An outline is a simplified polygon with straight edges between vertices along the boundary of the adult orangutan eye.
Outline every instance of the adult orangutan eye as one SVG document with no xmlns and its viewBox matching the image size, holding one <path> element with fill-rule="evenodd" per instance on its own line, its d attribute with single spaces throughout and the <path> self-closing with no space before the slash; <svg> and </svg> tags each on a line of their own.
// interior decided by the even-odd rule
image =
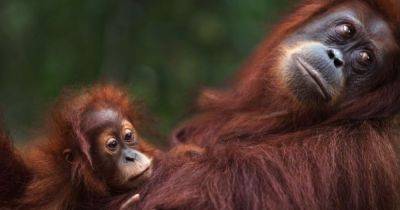
<svg viewBox="0 0 400 210">
<path fill-rule="evenodd" d="M 106 143 L 106 147 L 110 149 L 110 150 L 114 150 L 118 147 L 119 143 L 116 139 L 112 137 L 113 138 L 108 139 Z"/>
<path fill-rule="evenodd" d="M 375 56 L 373 52 L 373 51 L 362 49 L 363 50 L 358 50 L 353 52 L 352 57 L 352 61 L 353 71 L 356 73 L 362 74 L 368 72 L 372 69 L 373 69 L 375 62 Z"/>
<path fill-rule="evenodd" d="M 368 65 L 372 64 L 373 60 L 373 57 L 371 53 L 367 51 L 362 51 L 358 53 L 357 59 L 358 63 L 364 66 L 368 66 Z"/>
<path fill-rule="evenodd" d="M 336 33 L 340 35 L 341 38 L 345 39 L 349 39 L 353 37 L 356 31 L 355 27 L 352 24 L 346 23 L 338 25 L 337 25 L 335 29 Z"/>
</svg>

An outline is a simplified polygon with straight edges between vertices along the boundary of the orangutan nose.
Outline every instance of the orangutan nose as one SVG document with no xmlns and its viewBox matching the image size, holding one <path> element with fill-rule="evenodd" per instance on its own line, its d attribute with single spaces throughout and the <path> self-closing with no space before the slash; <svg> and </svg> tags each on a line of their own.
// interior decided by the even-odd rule
<svg viewBox="0 0 400 210">
<path fill-rule="evenodd" d="M 128 149 L 124 151 L 124 154 L 125 162 L 135 162 L 137 158 L 137 155 L 135 151 L 131 149 Z"/>
<path fill-rule="evenodd" d="M 327 54 L 329 58 L 329 59 L 333 60 L 334 66 L 337 68 L 339 68 L 343 66 L 344 64 L 343 57 L 342 52 L 341 54 L 338 50 L 330 49 L 328 51 L 327 49 Z"/>
</svg>

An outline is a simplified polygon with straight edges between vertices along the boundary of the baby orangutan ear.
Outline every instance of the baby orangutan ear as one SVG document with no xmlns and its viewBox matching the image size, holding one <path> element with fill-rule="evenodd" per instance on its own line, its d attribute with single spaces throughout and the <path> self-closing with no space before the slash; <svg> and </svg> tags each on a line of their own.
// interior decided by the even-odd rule
<svg viewBox="0 0 400 210">
<path fill-rule="evenodd" d="M 63 153 L 65 159 L 68 163 L 72 163 L 73 161 L 73 155 L 71 149 L 65 149 L 63 152 Z"/>
</svg>

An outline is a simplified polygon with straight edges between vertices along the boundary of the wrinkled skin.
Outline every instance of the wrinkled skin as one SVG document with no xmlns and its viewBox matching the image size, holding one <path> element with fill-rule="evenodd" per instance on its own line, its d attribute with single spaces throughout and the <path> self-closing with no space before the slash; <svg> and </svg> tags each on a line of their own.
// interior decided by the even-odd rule
<svg viewBox="0 0 400 210">
<path fill-rule="evenodd" d="M 312 103 L 318 102 L 323 103 L 337 104 L 375 88 L 384 79 L 382 75 L 387 74 L 394 70 L 388 63 L 393 63 L 393 55 L 395 51 L 395 40 L 391 30 L 385 20 L 364 4 L 356 1 L 352 1 L 333 8 L 325 14 L 299 29 L 282 42 L 283 57 L 281 65 L 281 76 L 285 78 L 286 84 L 295 97 L 301 102 Z"/>
</svg>

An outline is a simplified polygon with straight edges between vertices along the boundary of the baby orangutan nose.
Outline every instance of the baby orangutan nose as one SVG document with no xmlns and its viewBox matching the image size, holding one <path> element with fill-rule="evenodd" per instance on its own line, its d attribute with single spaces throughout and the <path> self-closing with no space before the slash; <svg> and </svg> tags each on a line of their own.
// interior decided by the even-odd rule
<svg viewBox="0 0 400 210">
<path fill-rule="evenodd" d="M 125 161 L 126 163 L 131 162 L 135 162 L 137 158 L 137 156 L 136 152 L 132 149 L 127 149 L 124 151 Z"/>
</svg>

